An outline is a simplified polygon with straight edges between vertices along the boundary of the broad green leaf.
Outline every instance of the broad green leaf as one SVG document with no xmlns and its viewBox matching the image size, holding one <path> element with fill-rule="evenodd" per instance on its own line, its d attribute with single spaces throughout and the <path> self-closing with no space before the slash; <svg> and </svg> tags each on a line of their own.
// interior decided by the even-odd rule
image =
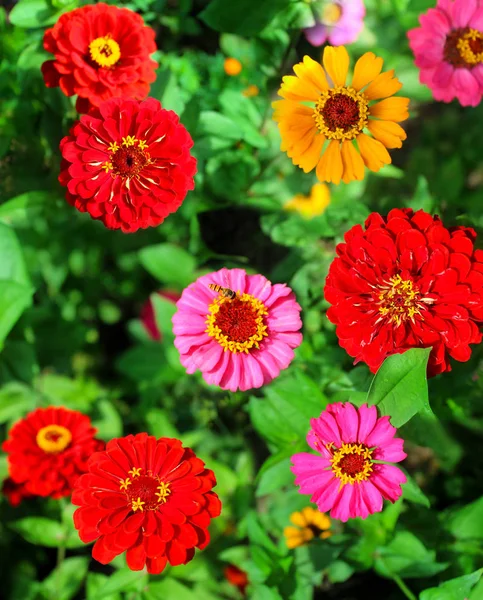
<svg viewBox="0 0 483 600">
<path fill-rule="evenodd" d="M 283 600 L 277 589 L 272 587 L 268 587 L 264 585 L 255 585 L 251 587 L 251 592 L 250 596 L 251 600 Z"/>
<path fill-rule="evenodd" d="M 192 590 L 175 579 L 168 577 L 164 577 L 162 581 L 149 583 L 146 591 L 143 592 L 143 600 L 158 600 L 161 598 L 181 600 L 199 600 L 199 598 Z"/>
<path fill-rule="evenodd" d="M 109 581 L 109 577 L 101 573 L 89 572 L 87 576 L 86 587 L 86 600 L 97 600 L 100 598 L 99 593 L 103 586 Z M 106 596 L 102 595 L 102 600 L 122 600 L 121 595 L 117 593 Z"/>
<path fill-rule="evenodd" d="M 145 420 L 148 425 L 147 430 L 149 434 L 158 437 L 167 437 L 180 438 L 179 432 L 173 424 L 167 411 L 159 408 L 152 408 L 145 414 Z"/>
<path fill-rule="evenodd" d="M 290 469 L 291 464 L 290 457 L 285 457 L 267 469 L 265 471 L 261 477 L 256 492 L 256 496 L 261 496 L 269 494 L 284 487 L 285 485 L 293 484 L 294 476 Z"/>
<path fill-rule="evenodd" d="M 483 569 L 479 569 L 473 573 L 444 582 L 437 587 L 431 588 L 424 591 L 420 594 L 420 600 L 463 600 L 469 597 L 471 591 L 481 578 L 483 571 Z"/>
<path fill-rule="evenodd" d="M 26 517 L 26 518 L 15 521 L 9 525 L 13 529 L 29 542 L 35 545 L 50 547 L 57 547 L 62 544 L 70 548 L 83 547 L 84 543 L 80 541 L 76 533 L 70 535 L 65 526 L 61 523 L 45 517 Z"/>
<path fill-rule="evenodd" d="M 177 311 L 175 303 L 155 293 L 150 296 L 150 299 L 152 303 L 155 316 L 155 321 L 158 329 L 164 337 L 167 336 L 171 338 L 173 337 L 173 327 L 172 318 Z"/>
<path fill-rule="evenodd" d="M 412 477 L 411 478 L 406 472 L 407 482 L 404 484 L 402 484 L 403 495 L 403 499 L 417 504 L 420 504 L 430 509 L 430 501 L 421 490 Z"/>
<path fill-rule="evenodd" d="M 105 598 L 105 597 L 119 592 L 140 591 L 148 581 L 148 576 L 145 572 L 135 571 L 131 571 L 128 567 L 114 572 L 109 578 L 105 584 L 100 587 L 97 593 L 99 598 Z"/>
<path fill-rule="evenodd" d="M 57 198 L 52 192 L 40 191 L 31 191 L 15 197 L 0 205 L 0 221 L 6 224 L 25 225 L 30 225 L 33 215 L 37 215 L 45 207 L 47 203 L 55 201 Z"/>
<path fill-rule="evenodd" d="M 201 19 L 207 24 L 214 29 L 221 32 L 234 33 L 246 36 L 252 36 L 258 33 L 267 26 L 275 15 L 289 4 L 289 0 L 236 0 L 238 2 L 228 3 L 224 0 L 212 0 L 208 6 L 200 15 Z"/>
<path fill-rule="evenodd" d="M 390 416 L 392 426 L 399 427 L 408 421 L 419 411 L 430 412 L 426 372 L 428 359 L 431 349 L 411 349 L 401 354 L 396 354 L 387 358 L 381 366 L 374 378 L 368 393 L 367 399 L 368 405 L 376 405 L 381 416 Z"/>
<path fill-rule="evenodd" d="M 5 339 L 26 308 L 30 306 L 32 302 L 33 290 L 31 287 L 9 280 L 4 280 L 0 282 L 0 351 L 3 347 L 3 344 Z"/>
<path fill-rule="evenodd" d="M 27 413 L 33 410 L 37 405 L 39 399 L 37 394 L 29 387 L 16 382 L 11 382 L 0 388 L 0 423 L 4 423 L 16 419 L 23 417 Z"/>
<path fill-rule="evenodd" d="M 459 540 L 470 539 L 483 539 L 483 497 L 475 501 L 454 512 L 447 520 L 445 517 L 446 526 L 453 535 Z"/>
<path fill-rule="evenodd" d="M 123 430 L 123 423 L 122 419 L 114 405 L 109 401 L 105 399 L 102 399 L 97 402 L 96 406 L 97 410 L 100 414 L 99 418 L 93 420 L 93 426 L 96 427 L 98 437 L 107 441 L 113 438 L 122 436 Z"/>
<path fill-rule="evenodd" d="M 242 139 L 243 132 L 239 124 L 235 123 L 233 119 L 220 113 L 213 111 L 203 111 L 200 115 L 198 127 L 200 136 L 204 135 L 225 138 L 235 141 Z"/>
<path fill-rule="evenodd" d="M 172 244 L 164 243 L 145 247 L 140 250 L 139 255 L 141 263 L 148 272 L 160 281 L 167 284 L 174 284 L 183 288 L 193 281 L 196 264 L 194 258 L 185 250 Z"/>
<path fill-rule="evenodd" d="M 351 577 L 355 570 L 346 562 L 339 560 L 335 560 L 328 568 L 328 574 L 329 580 L 333 583 L 339 583 L 343 582 L 347 580 Z"/>
<path fill-rule="evenodd" d="M 408 531 L 400 531 L 395 536 L 393 540 L 386 546 L 378 549 L 375 561 L 375 569 L 380 575 L 390 578 L 396 575 L 405 578 L 410 578 L 429 577 L 442 571 L 448 567 L 448 563 L 438 563 L 435 559 L 435 552 L 427 549 L 418 538 Z"/>
<path fill-rule="evenodd" d="M 42 596 L 47 600 L 70 600 L 75 596 L 87 574 L 87 570 L 89 561 L 89 557 L 72 557 L 64 560 L 59 567 L 53 570 L 47 578 L 42 582 L 41 589 Z"/>
</svg>

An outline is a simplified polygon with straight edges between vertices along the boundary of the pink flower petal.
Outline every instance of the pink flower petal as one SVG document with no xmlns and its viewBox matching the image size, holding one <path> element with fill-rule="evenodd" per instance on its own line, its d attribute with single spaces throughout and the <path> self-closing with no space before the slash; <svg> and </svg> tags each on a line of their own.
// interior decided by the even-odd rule
<svg viewBox="0 0 483 600">
<path fill-rule="evenodd" d="M 336 420 L 333 415 L 325 411 L 319 416 L 321 417 L 311 419 L 310 424 L 312 428 L 319 438 L 323 445 L 327 443 L 333 443 L 339 448 L 342 444 L 341 434 Z"/>
<path fill-rule="evenodd" d="M 475 12 L 477 8 L 477 0 L 455 0 L 452 8 L 453 24 L 454 28 L 463 28 L 467 27 L 469 23 L 471 18 Z"/>
<path fill-rule="evenodd" d="M 385 416 L 386 417 L 379 418 L 374 428 L 367 438 L 366 440 L 366 444 L 369 448 L 376 447 L 380 447 L 390 442 L 394 436 L 397 431 L 395 427 L 391 426 L 389 421 L 389 417 Z"/>
<path fill-rule="evenodd" d="M 377 410 L 375 406 L 371 406 L 369 407 L 366 403 L 359 408 L 359 421 L 360 421 L 358 434 L 357 439 L 358 442 L 367 445 L 367 437 L 372 431 L 375 425 L 377 418 Z"/>
<path fill-rule="evenodd" d="M 328 406 L 327 410 L 333 415 L 337 422 L 341 435 L 342 441 L 346 443 L 353 443 L 357 441 L 359 425 L 359 418 L 358 413 L 354 406 L 350 403 L 335 403 Z"/>
<path fill-rule="evenodd" d="M 399 462 L 405 459 L 407 455 L 403 450 L 404 439 L 398 438 L 393 438 L 390 442 L 382 447 L 378 447 L 374 452 L 374 459 L 379 460 L 390 462 Z"/>
<path fill-rule="evenodd" d="M 327 40 L 328 34 L 328 28 L 321 23 L 317 23 L 315 26 L 308 28 L 304 29 L 304 31 L 307 41 L 312 45 L 316 47 L 320 46 Z"/>
<path fill-rule="evenodd" d="M 383 499 L 381 494 L 377 488 L 372 484 L 370 480 L 367 480 L 360 483 L 360 488 L 365 504 L 368 508 L 370 514 L 382 511 L 383 505 Z"/>
<path fill-rule="evenodd" d="M 354 486 L 346 483 L 338 495 L 330 514 L 332 518 L 337 519 L 345 523 L 349 518 L 359 516 L 355 513 L 353 501 Z"/>
<path fill-rule="evenodd" d="M 384 498 L 394 502 L 402 495 L 402 491 L 401 484 L 407 481 L 406 477 L 402 471 L 396 467 L 391 465 L 377 465 L 377 468 L 371 476 L 370 480 L 375 487 L 379 490 Z"/>
<path fill-rule="evenodd" d="M 332 476 L 332 480 L 331 478 L 326 485 L 317 492 L 315 492 L 312 496 L 310 500 L 316 504 L 320 512 L 327 512 L 331 509 L 335 502 L 339 493 L 340 481 L 337 477 Z"/>
</svg>

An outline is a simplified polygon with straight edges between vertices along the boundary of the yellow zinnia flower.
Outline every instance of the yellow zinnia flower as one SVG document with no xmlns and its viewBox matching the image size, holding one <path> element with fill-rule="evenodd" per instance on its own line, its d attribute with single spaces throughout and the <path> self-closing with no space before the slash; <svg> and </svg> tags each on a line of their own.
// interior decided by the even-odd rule
<svg viewBox="0 0 483 600">
<path fill-rule="evenodd" d="M 321 183 L 313 185 L 311 190 L 310 195 L 306 196 L 302 194 L 298 194 L 295 196 L 284 205 L 284 209 L 286 210 L 298 212 L 303 218 L 310 219 L 323 214 L 330 203 L 330 192 L 329 188 L 326 184 Z"/>
<path fill-rule="evenodd" d="M 290 520 L 296 527 L 289 526 L 284 529 L 284 535 L 286 539 L 286 544 L 288 548 L 292 549 L 310 542 L 314 537 L 325 539 L 331 536 L 330 528 L 331 524 L 331 519 L 325 514 L 311 507 L 306 507 L 300 512 L 296 512 L 292 513 Z"/>
<path fill-rule="evenodd" d="M 364 54 L 356 63 L 351 86 L 346 85 L 349 66 L 349 56 L 344 46 L 336 47 L 326 46 L 323 56 L 323 66 L 307 56 L 293 68 L 296 76 L 285 76 L 278 94 L 285 99 L 272 103 L 275 110 L 273 119 L 278 122 L 282 139 L 281 150 L 286 152 L 293 162 L 306 172 L 316 169 L 318 180 L 339 184 L 341 179 L 346 183 L 364 178 L 364 165 L 372 171 L 378 171 L 383 165 L 392 163 L 386 148 L 400 148 L 407 134 L 397 123 L 408 118 L 408 98 L 392 97 L 402 86 L 392 70 L 382 73 L 383 61 L 371 52 Z"/>
</svg>

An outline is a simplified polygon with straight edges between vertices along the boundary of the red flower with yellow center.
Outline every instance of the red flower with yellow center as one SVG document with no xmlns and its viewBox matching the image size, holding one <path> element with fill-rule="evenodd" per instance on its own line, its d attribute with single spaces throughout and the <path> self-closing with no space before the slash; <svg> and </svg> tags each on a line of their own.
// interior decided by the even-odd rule
<svg viewBox="0 0 483 600">
<path fill-rule="evenodd" d="M 208 526 L 211 519 L 220 514 L 221 505 L 217 495 L 211 490 L 216 484 L 215 476 L 189 448 L 184 448 L 179 440 L 167 438 L 157 439 L 144 433 L 111 440 L 104 451 L 93 455 L 88 466 L 88 473 L 79 479 L 72 498 L 72 503 L 80 507 L 74 514 L 74 522 L 82 541 L 87 543 L 96 540 L 92 553 L 94 558 L 105 565 L 125 551 L 128 566 L 133 570 L 141 570 L 146 566 L 149 573 L 161 573 L 168 562 L 173 566 L 187 563 L 192 559 L 196 548 L 203 549 L 209 542 Z"/>
<path fill-rule="evenodd" d="M 107 102 L 83 116 L 61 142 L 60 147 L 63 158 L 59 182 L 67 188 L 66 200 L 82 212 L 88 212 L 92 218 L 100 220 L 110 229 L 120 229 L 124 232 L 134 232 L 141 228 L 157 226 L 171 213 L 177 211 L 188 191 L 194 188 L 194 175 L 196 171 L 196 160 L 189 154 L 193 143 L 188 131 L 179 123 L 179 117 L 173 112 L 162 109 L 159 102 L 151 98 L 141 102 L 116 98 Z"/>
<path fill-rule="evenodd" d="M 155 70 L 157 63 L 150 59 L 150 55 L 156 51 L 155 31 L 146 26 L 139 15 L 127 9 L 99 3 L 85 6 L 63 14 L 53 28 L 46 30 L 44 37 L 44 48 L 55 55 L 55 60 L 46 61 L 42 66 L 42 72 L 47 87 L 60 87 L 66 96 L 78 95 L 77 104 L 77 112 L 86 113 L 94 106 L 99 106 L 103 101 L 116 97 L 132 98 L 142 100 L 148 95 L 151 83 L 156 79 Z"/>
<path fill-rule="evenodd" d="M 7 440 L 3 444 L 2 448 L 8 455 L 9 474 L 12 484 L 8 485 L 5 493 L 15 492 L 13 498 L 19 502 L 21 498 L 33 495 L 57 498 L 70 495 L 79 476 L 87 471 L 87 461 L 92 453 L 102 448 L 105 444 L 94 437 L 96 429 L 92 427 L 89 417 L 79 412 L 55 407 L 37 409 L 15 424 L 9 432 Z"/>
<path fill-rule="evenodd" d="M 482 341 L 479 325 L 483 320 L 483 251 L 474 249 L 475 232 L 471 228 L 459 227 L 446 229 L 438 218 L 421 211 L 393 209 L 386 218 L 374 212 L 367 220 L 364 229 L 358 225 L 345 234 L 345 242 L 337 246 L 337 257 L 330 267 L 324 292 L 327 300 L 332 306 L 326 315 L 337 326 L 336 331 L 341 346 L 358 361 L 365 361 L 374 373 L 387 356 L 415 347 L 432 347 L 427 374 L 432 375 L 451 370 L 450 358 L 461 361 L 469 360 L 471 353 L 470 345 Z"/>
</svg>

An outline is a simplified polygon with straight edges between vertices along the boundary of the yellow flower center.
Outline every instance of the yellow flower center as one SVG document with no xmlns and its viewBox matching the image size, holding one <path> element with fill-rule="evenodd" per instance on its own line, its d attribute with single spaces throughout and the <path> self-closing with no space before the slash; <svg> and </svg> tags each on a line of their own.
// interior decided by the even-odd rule
<svg viewBox="0 0 483 600">
<path fill-rule="evenodd" d="M 357 91 L 350 87 L 341 86 L 322 92 L 315 106 L 313 114 L 317 126 L 321 133 L 331 140 L 351 140 L 357 137 L 368 124 L 368 101 L 363 93 Z"/>
<path fill-rule="evenodd" d="M 133 479 L 128 477 L 124 480 L 120 480 L 119 489 L 124 492 L 125 496 L 133 511 L 156 510 L 163 504 L 166 503 L 169 496 L 171 494 L 170 483 L 162 481 L 158 477 L 153 475 L 152 471 L 148 471 L 144 476 L 141 472 L 142 468 L 133 467 L 129 472 Z"/>
<path fill-rule="evenodd" d="M 62 426 L 54 424 L 41 428 L 36 435 L 36 442 L 39 447 L 47 453 L 51 453 L 54 454 L 62 451 L 69 446 L 72 440 L 72 434 L 68 429 Z"/>
<path fill-rule="evenodd" d="M 341 485 L 358 483 L 367 480 L 370 476 L 372 472 L 372 451 L 362 444 L 353 443 L 349 444 L 343 443 L 340 449 L 332 450 L 332 444 L 327 445 L 328 449 L 332 452 L 332 470 L 335 476 L 341 480 Z"/>
<path fill-rule="evenodd" d="M 122 138 L 121 143 L 114 142 L 110 144 L 108 149 L 110 153 L 109 159 L 100 167 L 113 176 L 118 176 L 129 179 L 138 177 L 143 168 L 151 163 L 151 158 L 148 152 L 148 146 L 145 140 L 138 139 L 134 136 L 129 135 Z"/>
<path fill-rule="evenodd" d="M 322 23 L 326 25 L 331 26 L 335 25 L 340 19 L 342 15 L 342 9 L 340 5 L 335 3 L 331 3 L 324 6 L 321 13 L 321 19 Z"/>
<path fill-rule="evenodd" d="M 97 38 L 89 44 L 89 51 L 91 59 L 101 67 L 105 67 L 108 68 L 114 66 L 119 60 L 121 56 L 120 47 L 118 43 L 108 35 Z"/>
<path fill-rule="evenodd" d="M 268 334 L 264 319 L 268 312 L 263 303 L 254 297 L 246 293 L 232 298 L 220 296 L 215 298 L 213 302 L 209 307 L 209 313 L 206 320 L 207 326 L 206 333 L 217 341 L 224 349 L 234 353 L 241 352 L 247 353 L 253 348 L 259 348 L 259 343 Z"/>
<path fill-rule="evenodd" d="M 460 37 L 457 43 L 457 48 L 463 61 L 468 65 L 475 65 L 483 63 L 483 33 L 473 29 L 470 29 Z"/>
<path fill-rule="evenodd" d="M 389 279 L 388 284 L 382 287 L 378 297 L 380 303 L 379 312 L 383 317 L 387 317 L 389 321 L 394 323 L 398 326 L 404 321 L 411 319 L 414 323 L 414 317 L 421 314 L 422 302 L 431 302 L 430 299 L 421 298 L 421 293 L 411 280 L 403 280 L 400 275 L 395 275 Z"/>
</svg>

